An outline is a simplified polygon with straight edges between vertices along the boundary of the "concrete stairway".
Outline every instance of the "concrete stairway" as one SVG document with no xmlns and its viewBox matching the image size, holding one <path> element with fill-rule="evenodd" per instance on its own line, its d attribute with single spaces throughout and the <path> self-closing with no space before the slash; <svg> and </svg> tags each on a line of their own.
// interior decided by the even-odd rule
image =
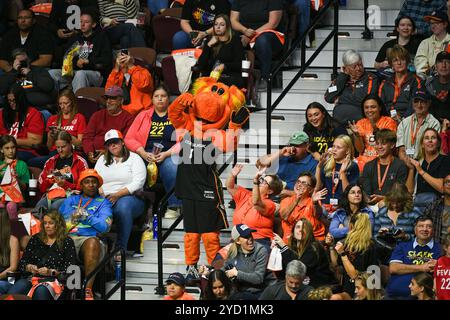
<svg viewBox="0 0 450 320">
<path fill-rule="evenodd" d="M 323 98 L 324 93 L 330 83 L 332 62 L 332 42 L 319 55 L 307 73 L 317 73 L 318 79 L 300 79 L 281 103 L 273 114 L 277 120 L 272 120 L 272 150 L 276 150 L 281 146 L 287 144 L 289 137 L 294 131 L 301 130 L 305 122 L 305 109 L 310 102 L 317 101 L 325 105 L 330 112 L 333 106 L 325 102 Z M 387 33 L 393 30 L 394 21 L 402 4 L 403 0 L 371 0 L 370 5 L 377 5 L 381 8 L 380 15 L 381 26 L 374 31 L 374 40 L 361 40 L 361 33 L 364 29 L 363 0 L 347 0 L 347 7 L 341 7 L 339 18 L 340 23 L 339 32 L 349 32 L 349 38 L 339 38 L 339 50 L 338 65 L 341 65 L 343 51 L 350 49 L 356 49 L 362 54 L 365 66 L 372 68 L 378 51 L 384 42 L 389 40 Z M 244 163 L 244 169 L 238 179 L 238 184 L 249 188 L 255 171 L 254 163 L 258 157 L 264 155 L 266 151 L 266 114 L 265 110 L 252 113 L 250 120 L 250 129 L 243 133 L 240 138 L 238 153 L 238 162 Z M 141 286 L 143 291 L 127 291 L 127 299 L 161 299 L 161 296 L 155 295 L 154 290 L 157 284 L 157 252 L 156 241 L 145 241 L 144 258 L 127 258 L 127 284 Z M 170 235 L 163 250 L 164 264 L 164 279 L 172 272 L 185 272 L 183 233 L 183 226 L 181 222 L 176 230 Z M 332 29 L 333 13 L 331 9 L 324 24 L 316 32 L 316 48 Z M 283 71 L 283 84 L 284 86 L 296 75 L 295 71 Z M 229 242 L 230 236 L 229 229 L 221 233 L 221 245 Z M 260 92 L 261 107 L 266 108 L 266 92 Z M 300 65 L 300 51 L 297 51 L 293 61 L 293 65 Z M 282 90 L 274 90 L 272 98 L 273 103 Z M 167 228 L 173 220 L 163 219 L 163 228 Z M 223 185 L 231 168 L 229 167 L 222 175 Z M 227 208 L 228 219 L 231 224 L 233 209 Z M 204 250 L 201 245 L 202 257 L 200 263 L 205 263 Z M 225 202 L 227 206 L 230 198 L 225 189 Z M 312 55 L 313 49 L 307 49 L 307 59 Z M 111 299 L 118 299 L 118 292 Z"/>
</svg>

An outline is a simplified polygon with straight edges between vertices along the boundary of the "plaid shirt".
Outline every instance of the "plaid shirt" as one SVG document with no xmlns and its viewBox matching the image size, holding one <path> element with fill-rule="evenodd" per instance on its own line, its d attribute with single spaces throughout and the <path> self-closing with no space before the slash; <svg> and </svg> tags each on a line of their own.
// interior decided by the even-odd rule
<svg viewBox="0 0 450 320">
<path fill-rule="evenodd" d="M 445 206 L 443 197 L 442 196 L 439 200 L 429 204 L 426 208 L 424 212 L 425 215 L 429 216 L 433 219 L 434 231 L 434 240 L 438 243 L 443 243 L 442 234 L 442 216 Z"/>
<path fill-rule="evenodd" d="M 379 210 L 378 214 L 375 218 L 374 229 L 374 235 L 377 235 L 380 228 L 399 228 L 403 230 L 408 236 L 408 241 L 415 237 L 414 230 L 414 226 L 415 220 L 421 215 L 420 208 L 414 207 L 411 212 L 404 212 L 399 215 L 397 221 L 397 225 L 394 225 L 393 221 L 389 217 L 386 212 L 388 212 L 387 207 L 384 207 Z"/>
<path fill-rule="evenodd" d="M 446 0 L 432 0 L 428 1 L 420 0 L 405 0 L 401 9 L 400 10 L 398 17 L 405 16 L 409 16 L 415 21 L 416 25 L 417 33 L 422 34 L 428 37 L 432 33 L 430 28 L 430 24 L 424 21 L 422 17 L 429 15 L 434 11 L 440 11 L 447 12 L 446 4 Z"/>
</svg>

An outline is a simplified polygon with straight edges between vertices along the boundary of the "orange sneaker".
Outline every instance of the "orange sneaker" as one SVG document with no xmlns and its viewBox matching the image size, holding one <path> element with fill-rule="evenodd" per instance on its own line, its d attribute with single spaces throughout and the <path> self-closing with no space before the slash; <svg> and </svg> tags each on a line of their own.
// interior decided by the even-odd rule
<svg viewBox="0 0 450 320">
<path fill-rule="evenodd" d="M 94 296 L 91 288 L 86 288 L 85 293 L 85 300 L 94 300 Z"/>
</svg>

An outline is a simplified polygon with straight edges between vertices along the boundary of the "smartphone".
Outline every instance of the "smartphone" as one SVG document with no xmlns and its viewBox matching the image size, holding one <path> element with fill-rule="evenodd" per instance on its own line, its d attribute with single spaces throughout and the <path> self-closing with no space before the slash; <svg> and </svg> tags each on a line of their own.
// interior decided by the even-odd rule
<svg viewBox="0 0 450 320">
<path fill-rule="evenodd" d="M 120 50 L 121 54 L 125 55 L 129 55 L 128 49 L 122 49 Z"/>
<path fill-rule="evenodd" d="M 57 130 L 57 126 L 49 126 L 49 130 L 52 131 L 56 131 Z"/>
<path fill-rule="evenodd" d="M 189 33 L 192 40 L 196 38 L 197 38 L 197 37 L 199 33 L 198 31 L 192 31 Z"/>
<path fill-rule="evenodd" d="M 26 60 L 22 60 L 21 62 L 20 60 L 20 69 L 27 68 L 28 66 L 28 64 Z"/>
</svg>

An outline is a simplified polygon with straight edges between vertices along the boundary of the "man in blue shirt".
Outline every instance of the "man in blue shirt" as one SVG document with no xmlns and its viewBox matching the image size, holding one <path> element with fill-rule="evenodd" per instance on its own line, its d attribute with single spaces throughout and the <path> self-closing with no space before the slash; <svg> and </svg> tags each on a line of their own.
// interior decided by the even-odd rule
<svg viewBox="0 0 450 320">
<path fill-rule="evenodd" d="M 271 171 L 275 171 L 279 178 L 285 182 L 286 182 L 286 186 L 281 195 L 282 197 L 294 195 L 294 186 L 300 174 L 304 172 L 309 172 L 314 175 L 318 161 L 314 159 L 308 151 L 309 136 L 303 131 L 298 131 L 291 136 L 288 143 L 289 145 L 274 153 L 261 157 L 256 164 L 259 167 L 270 167 Z"/>
<path fill-rule="evenodd" d="M 60 214 L 64 217 L 69 235 L 74 241 L 78 257 L 84 264 L 86 275 L 91 273 L 96 267 L 102 259 L 105 254 L 105 248 L 101 241 L 97 238 L 97 234 L 107 232 L 112 224 L 112 205 L 109 200 L 99 195 L 99 189 L 104 181 L 95 169 L 85 169 L 80 175 L 77 189 L 81 189 L 81 193 L 76 195 L 72 195 L 65 200 L 59 209 Z M 85 300 L 93 300 L 92 288 L 95 276 L 87 283 Z"/>
<path fill-rule="evenodd" d="M 390 260 L 389 270 L 391 275 L 389 282 L 386 288 L 386 293 L 389 298 L 405 298 L 410 296 L 410 292 L 409 285 L 414 275 L 419 272 L 427 272 L 432 274 L 438 258 L 440 257 L 441 251 L 440 245 L 433 240 L 433 222 L 431 218 L 427 216 L 420 216 L 415 223 L 415 239 L 408 242 L 400 242 L 395 248 Z"/>
</svg>

